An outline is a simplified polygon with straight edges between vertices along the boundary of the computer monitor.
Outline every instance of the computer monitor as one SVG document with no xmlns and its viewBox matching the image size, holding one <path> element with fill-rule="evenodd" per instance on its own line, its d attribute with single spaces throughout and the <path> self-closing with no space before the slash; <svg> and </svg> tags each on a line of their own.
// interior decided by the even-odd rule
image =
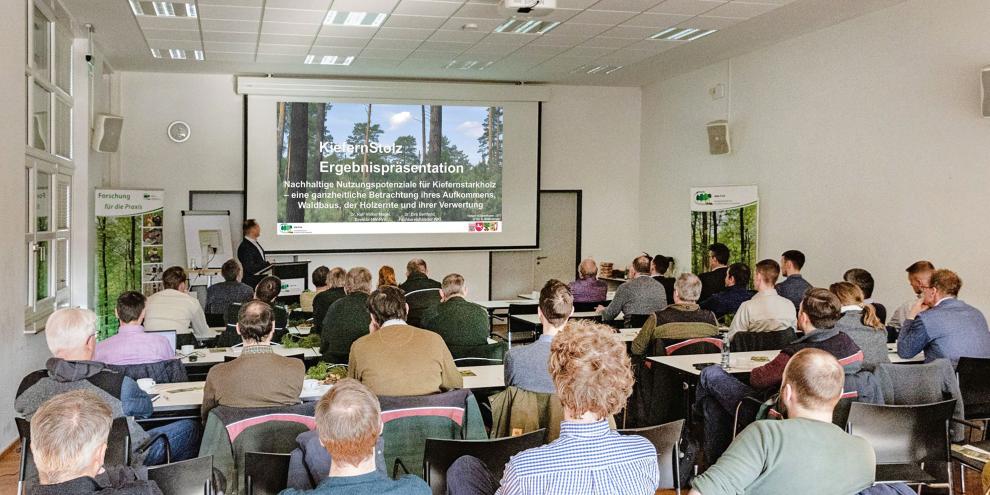
<svg viewBox="0 0 990 495">
<path fill-rule="evenodd" d="M 168 340 L 170 344 L 172 349 L 177 349 L 176 345 L 177 337 L 177 330 L 144 330 L 148 333 L 164 336 Z"/>
</svg>

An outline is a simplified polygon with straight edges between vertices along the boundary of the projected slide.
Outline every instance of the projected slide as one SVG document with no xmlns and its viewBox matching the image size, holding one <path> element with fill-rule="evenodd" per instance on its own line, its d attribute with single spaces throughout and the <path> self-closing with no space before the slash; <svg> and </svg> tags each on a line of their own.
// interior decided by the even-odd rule
<svg viewBox="0 0 990 495">
<path fill-rule="evenodd" d="M 276 162 L 271 164 L 277 167 L 276 206 L 277 234 L 284 235 L 434 233 L 496 233 L 503 230 L 502 178 L 503 172 L 503 108 L 476 106 L 292 102 L 279 101 L 276 105 Z"/>
</svg>

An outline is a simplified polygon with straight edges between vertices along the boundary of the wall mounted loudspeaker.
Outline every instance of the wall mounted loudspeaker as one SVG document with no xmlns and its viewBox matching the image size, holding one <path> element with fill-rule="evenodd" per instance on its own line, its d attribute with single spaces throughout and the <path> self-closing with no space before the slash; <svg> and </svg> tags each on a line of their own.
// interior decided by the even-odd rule
<svg viewBox="0 0 990 495">
<path fill-rule="evenodd" d="M 731 150 L 729 136 L 729 132 L 727 120 L 716 120 L 706 124 L 707 130 L 710 154 L 717 155 L 728 154 Z"/>
<path fill-rule="evenodd" d="M 114 152 L 118 151 L 123 121 L 123 117 L 107 114 L 98 114 L 95 119 L 91 146 L 95 151 L 104 152 Z"/>
<path fill-rule="evenodd" d="M 982 106 L 982 116 L 986 118 L 990 118 L 990 66 L 989 66 L 982 69 L 981 74 L 981 84 Z"/>
</svg>

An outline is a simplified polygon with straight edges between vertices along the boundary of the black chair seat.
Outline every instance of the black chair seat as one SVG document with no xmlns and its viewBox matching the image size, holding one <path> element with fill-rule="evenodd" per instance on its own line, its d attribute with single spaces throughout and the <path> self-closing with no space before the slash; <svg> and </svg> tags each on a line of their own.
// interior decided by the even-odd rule
<svg viewBox="0 0 990 495">
<path fill-rule="evenodd" d="M 148 479 L 156 483 L 164 495 L 210 495 L 213 465 L 213 459 L 211 455 L 150 468 L 148 468 Z"/>
<path fill-rule="evenodd" d="M 287 483 L 289 468 L 290 454 L 261 453 L 255 452 L 246 452 L 244 462 L 246 486 L 246 495 L 276 495 L 287 487 Z"/>
<path fill-rule="evenodd" d="M 936 481 L 936 478 L 926 472 L 917 465 L 909 464 L 882 464 L 876 466 L 876 482 L 881 483 L 931 483 Z"/>
<path fill-rule="evenodd" d="M 474 456 L 483 462 L 497 479 L 501 479 L 505 465 L 511 456 L 519 452 L 542 445 L 546 435 L 546 429 L 540 429 L 523 435 L 486 440 L 474 440 L 426 439 L 423 462 L 425 479 L 430 486 L 434 495 L 442 495 L 446 493 L 446 473 L 451 464 L 459 458 L 466 455 Z"/>
</svg>

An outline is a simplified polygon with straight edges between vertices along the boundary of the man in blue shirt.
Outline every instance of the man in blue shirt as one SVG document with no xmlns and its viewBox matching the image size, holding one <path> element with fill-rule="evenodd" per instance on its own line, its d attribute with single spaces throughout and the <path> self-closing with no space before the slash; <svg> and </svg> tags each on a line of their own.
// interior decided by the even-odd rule
<svg viewBox="0 0 990 495">
<path fill-rule="evenodd" d="M 813 286 L 801 276 L 801 271 L 805 263 L 805 256 L 801 251 L 793 250 L 789 250 L 782 253 L 780 263 L 782 275 L 786 278 L 776 285 L 776 289 L 779 295 L 792 301 L 797 310 L 806 292 Z"/>
<path fill-rule="evenodd" d="M 984 315 L 977 309 L 956 298 L 963 284 L 958 275 L 950 270 L 941 269 L 935 271 L 928 286 L 922 287 L 922 295 L 910 310 L 909 317 L 901 328 L 897 343 L 897 353 L 903 358 L 911 358 L 924 350 L 926 363 L 941 358 L 949 359 L 955 367 L 960 357 L 990 358 L 990 331 Z"/>
<path fill-rule="evenodd" d="M 381 409 L 378 399 L 370 389 L 354 379 L 342 379 L 317 404 L 315 418 L 319 438 L 331 457 L 329 477 L 319 483 L 314 490 L 302 491 L 291 489 L 283 490 L 280 495 L 299 495 L 303 494 L 322 495 L 336 494 L 359 495 L 431 495 L 431 489 L 422 479 L 408 474 L 394 480 L 376 468 L 376 443 L 382 429 Z"/>
<path fill-rule="evenodd" d="M 542 332 L 537 341 L 531 344 L 511 348 L 505 356 L 504 369 L 504 379 L 506 387 L 513 386 L 531 392 L 553 394 L 557 391 L 547 369 L 551 344 L 555 335 L 565 327 L 573 311 L 573 298 L 568 286 L 559 280 L 550 279 L 540 291 L 538 314 L 542 327 Z"/>
<path fill-rule="evenodd" d="M 653 495 L 660 480 L 655 447 L 647 440 L 638 436 L 624 436 L 610 429 L 608 418 L 622 409 L 631 393 L 634 379 L 625 346 L 608 326 L 579 319 L 570 323 L 552 342 L 548 365 L 564 412 L 559 438 L 547 445 L 527 450 L 512 457 L 506 465 L 502 479 L 499 483 L 479 458 L 463 456 L 453 463 L 447 474 L 448 494 L 509 495 L 590 493 L 624 495 Z"/>
<path fill-rule="evenodd" d="M 748 289 L 751 276 L 751 269 L 744 263 L 733 263 L 728 268 L 725 279 L 726 290 L 717 293 L 700 303 L 700 308 L 711 311 L 721 320 L 726 315 L 736 313 L 741 305 L 752 298 L 756 292 Z"/>
</svg>

